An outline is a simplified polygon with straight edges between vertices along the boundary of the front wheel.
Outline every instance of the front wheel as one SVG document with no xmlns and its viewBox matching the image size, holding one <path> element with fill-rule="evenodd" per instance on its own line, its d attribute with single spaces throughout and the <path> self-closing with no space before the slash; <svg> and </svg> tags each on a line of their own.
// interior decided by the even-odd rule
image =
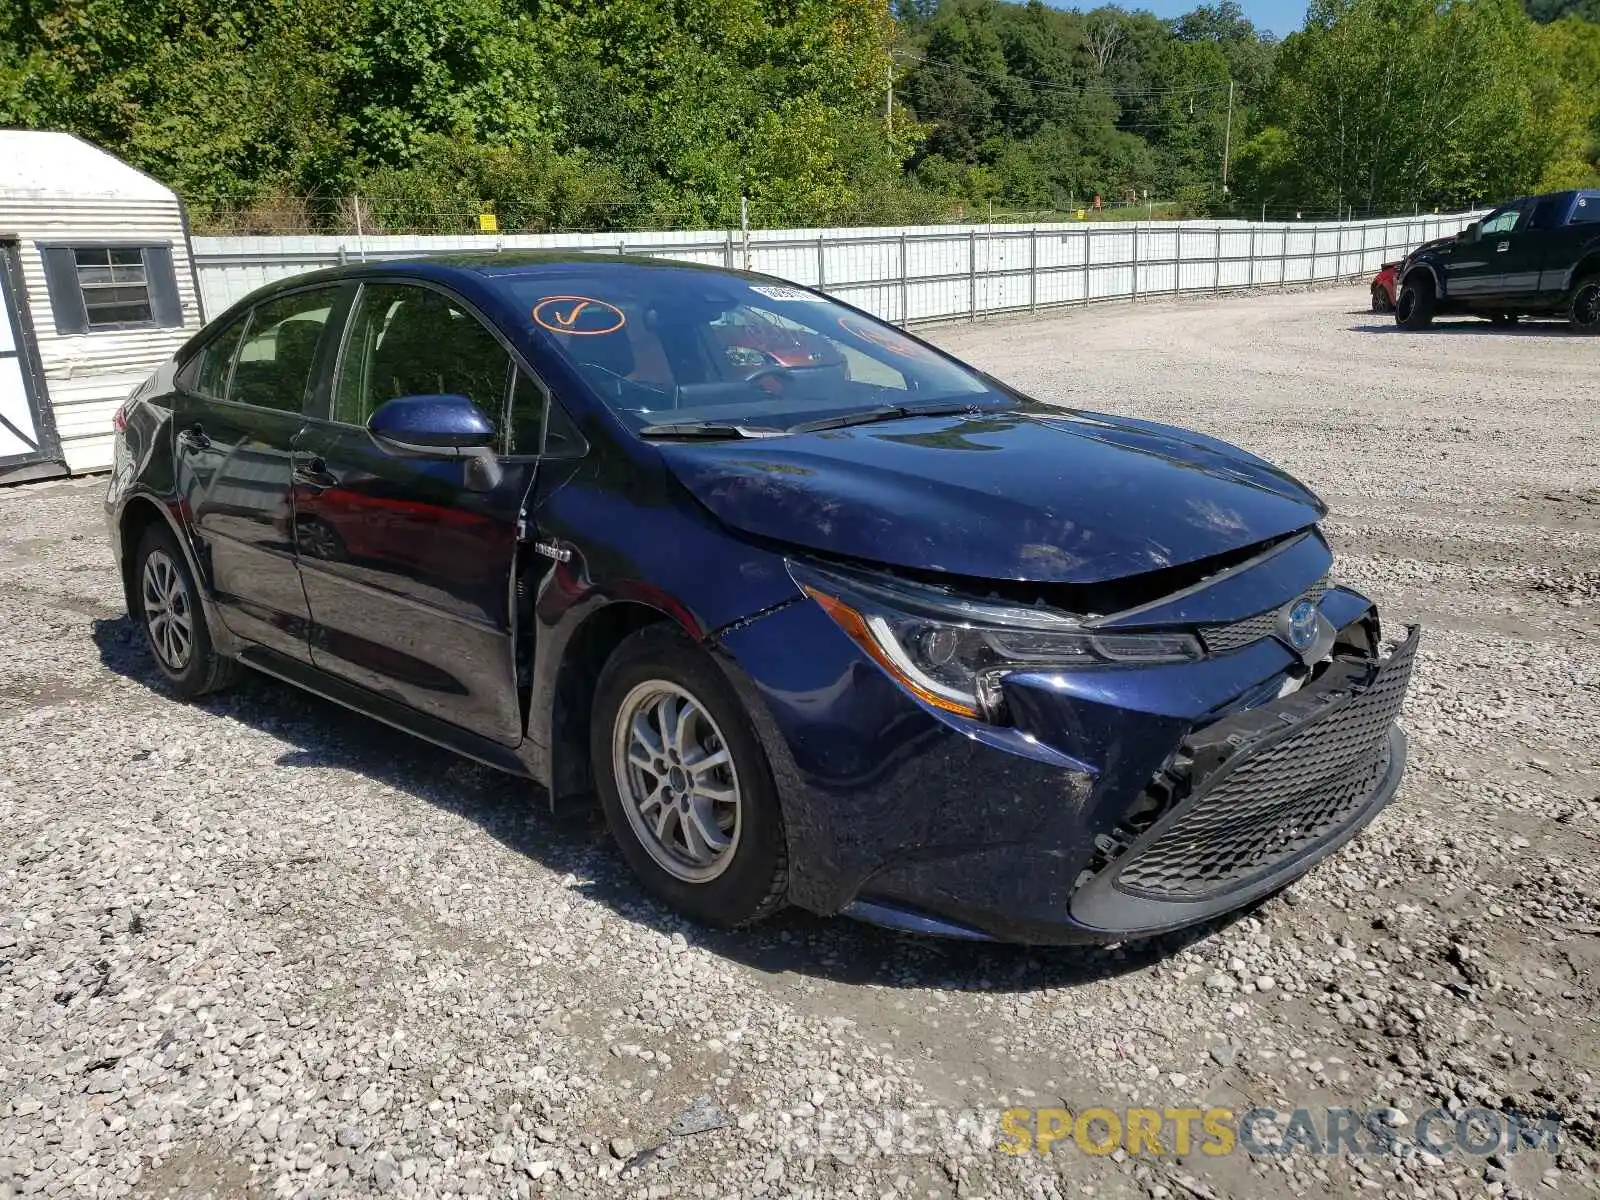
<svg viewBox="0 0 1600 1200">
<path fill-rule="evenodd" d="M 1426 329 L 1432 322 L 1436 305 L 1436 299 L 1431 281 L 1425 275 L 1419 278 L 1410 278 L 1403 284 L 1395 307 L 1395 318 L 1397 325 L 1410 330 Z"/>
<path fill-rule="evenodd" d="M 194 698 L 223 688 L 235 681 L 238 665 L 217 653 L 211 639 L 198 589 L 186 558 L 171 531 L 162 525 L 152 525 L 144 534 L 136 554 L 135 569 L 137 613 L 133 614 L 140 622 L 156 664 L 174 692 L 185 698 Z"/>
<path fill-rule="evenodd" d="M 713 661 L 674 629 L 657 624 L 629 636 L 610 657 L 599 679 L 591 721 L 591 758 L 606 821 L 626 861 L 651 891 L 680 913 L 705 924 L 732 928 L 759 920 L 782 906 L 787 886 L 787 853 L 782 816 L 770 768 L 734 689 Z"/>
<path fill-rule="evenodd" d="M 1590 275 L 1579 281 L 1574 293 L 1569 315 L 1571 326 L 1578 332 L 1591 335 L 1600 333 L 1600 275 Z"/>
</svg>

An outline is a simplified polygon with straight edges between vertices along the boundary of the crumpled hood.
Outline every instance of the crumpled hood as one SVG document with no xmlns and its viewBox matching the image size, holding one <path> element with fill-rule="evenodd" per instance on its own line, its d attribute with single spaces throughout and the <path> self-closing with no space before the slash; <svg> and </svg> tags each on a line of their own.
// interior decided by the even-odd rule
<svg viewBox="0 0 1600 1200">
<path fill-rule="evenodd" d="M 736 530 L 801 547 L 890 565 L 987 579 L 1082 584 L 1099 583 L 1203 559 L 1306 527 L 1326 512 L 1320 500 L 1292 477 L 1223 442 L 1172 426 L 1063 409 L 1058 412 L 981 412 L 907 419 L 761 440 L 660 443 L 669 470 L 719 519 Z"/>
</svg>

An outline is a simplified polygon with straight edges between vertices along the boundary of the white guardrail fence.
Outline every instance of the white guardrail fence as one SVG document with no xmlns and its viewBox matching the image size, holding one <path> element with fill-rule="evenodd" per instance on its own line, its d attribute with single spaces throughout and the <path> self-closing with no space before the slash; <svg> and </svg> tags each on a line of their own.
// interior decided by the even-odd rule
<svg viewBox="0 0 1600 1200">
<path fill-rule="evenodd" d="M 1301 284 L 1366 275 L 1427 240 L 1457 232 L 1478 214 L 1464 213 L 1343 222 L 1252 223 L 1236 222 L 1068 223 L 741 231 L 642 232 L 545 235 L 194 237 L 191 244 L 207 319 L 267 282 L 332 265 L 462 251 L 565 249 L 626 253 L 752 269 L 820 289 L 895 323 L 984 316 L 1106 300 Z"/>
</svg>

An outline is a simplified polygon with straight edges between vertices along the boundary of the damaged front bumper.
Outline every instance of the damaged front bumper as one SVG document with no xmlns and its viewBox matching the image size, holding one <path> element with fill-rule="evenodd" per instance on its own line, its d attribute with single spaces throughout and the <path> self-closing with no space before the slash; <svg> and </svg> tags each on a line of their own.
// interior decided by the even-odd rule
<svg viewBox="0 0 1600 1200">
<path fill-rule="evenodd" d="M 986 723 L 932 711 L 909 695 L 852 644 L 814 602 L 800 601 L 728 633 L 720 642 L 724 666 L 745 700 L 778 782 L 790 848 L 790 900 L 803 907 L 928 934 L 1043 944 L 1124 940 L 1186 926 L 1244 905 L 1286 884 L 1354 835 L 1394 795 L 1404 760 L 1404 740 L 1395 725 L 1420 637 L 1413 629 L 1386 656 L 1378 653 L 1378 621 L 1369 601 L 1346 589 L 1295 581 L 1283 590 L 1312 596 L 1334 646 L 1308 676 L 1302 656 L 1270 633 L 1190 664 L 1017 674 L 1006 681 L 1007 724 Z"/>
<path fill-rule="evenodd" d="M 1086 870 L 1069 906 L 1073 921 L 1108 934 L 1126 936 L 1185 926 L 1241 906 L 1286 884 L 1350 838 L 1385 806 L 1400 784 L 1406 743 L 1395 721 L 1403 703 L 1421 633 L 1414 625 L 1385 659 L 1337 660 L 1312 683 L 1281 699 L 1216 722 L 1186 738 L 1173 762 L 1147 790 L 1154 800 L 1141 827 L 1124 825 L 1099 841 L 1097 865 Z"/>
</svg>

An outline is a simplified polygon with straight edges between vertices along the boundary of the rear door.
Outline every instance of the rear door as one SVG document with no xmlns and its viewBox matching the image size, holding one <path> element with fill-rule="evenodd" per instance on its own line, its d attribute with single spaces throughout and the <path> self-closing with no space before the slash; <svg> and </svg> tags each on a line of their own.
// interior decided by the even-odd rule
<svg viewBox="0 0 1600 1200">
<path fill-rule="evenodd" d="M 1571 192 L 1541 198 L 1532 202 L 1526 217 L 1515 230 L 1499 241 L 1508 243 L 1508 250 L 1496 250 L 1500 266 L 1499 287 L 1501 295 L 1525 301 L 1537 301 L 1542 290 L 1542 268 L 1546 262 L 1560 256 L 1560 247 L 1565 237 L 1563 226 L 1573 196 Z"/>
<path fill-rule="evenodd" d="M 1586 253 L 1600 238 L 1600 191 L 1585 191 L 1577 194 L 1570 206 L 1556 242 L 1541 268 L 1541 290 L 1552 300 L 1560 299 L 1575 283 L 1574 272 Z"/>
<path fill-rule="evenodd" d="M 224 330 L 180 372 L 174 418 L 176 481 L 195 533 L 223 621 L 233 634 L 301 660 L 308 659 L 309 609 L 296 564 L 291 488 L 291 447 L 305 423 L 304 409 L 329 330 L 339 328 L 336 316 L 349 293 L 338 286 L 324 286 L 267 299 Z"/>
<path fill-rule="evenodd" d="M 513 651 L 513 584 L 520 512 L 534 475 L 538 446 L 515 443 L 536 436 L 538 421 L 507 420 L 515 373 L 511 355 L 491 328 L 460 300 L 438 289 L 407 281 L 364 283 L 349 320 L 326 414 L 310 421 L 296 445 L 293 479 L 296 530 L 313 624 L 312 661 L 320 668 L 428 715 L 511 746 L 520 742 L 523 729 Z M 370 434 L 365 423 L 381 404 L 400 395 L 464 394 L 494 421 L 502 439 L 497 470 L 486 476 L 461 459 L 398 452 Z"/>
</svg>

